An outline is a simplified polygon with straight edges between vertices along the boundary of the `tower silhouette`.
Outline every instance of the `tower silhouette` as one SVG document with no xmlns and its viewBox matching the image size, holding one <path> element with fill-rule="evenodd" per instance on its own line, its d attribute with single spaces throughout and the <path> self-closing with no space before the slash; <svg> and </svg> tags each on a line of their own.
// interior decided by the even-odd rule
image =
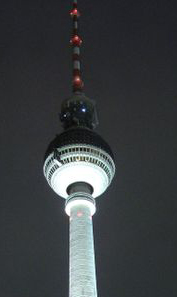
<svg viewBox="0 0 177 297">
<path fill-rule="evenodd" d="M 98 124 L 95 102 L 87 97 L 83 92 L 83 82 L 81 77 L 80 62 L 80 49 L 82 42 L 78 32 L 78 19 L 80 15 L 77 6 L 77 0 L 73 0 L 73 7 L 70 13 L 73 21 L 73 30 L 71 39 L 73 62 L 73 80 L 72 84 L 73 92 L 71 97 L 63 101 L 61 108 L 60 119 L 64 129 L 64 132 L 57 136 L 49 145 L 45 155 L 43 168 L 45 177 L 49 185 L 57 194 L 65 199 L 65 210 L 70 219 L 70 232 L 69 273 L 70 277 L 69 282 L 69 297 L 96 297 L 97 295 L 93 233 L 92 217 L 96 210 L 95 198 L 101 195 L 107 188 L 111 182 L 115 172 L 115 165 L 112 151 L 108 144 L 94 130 Z"/>
</svg>

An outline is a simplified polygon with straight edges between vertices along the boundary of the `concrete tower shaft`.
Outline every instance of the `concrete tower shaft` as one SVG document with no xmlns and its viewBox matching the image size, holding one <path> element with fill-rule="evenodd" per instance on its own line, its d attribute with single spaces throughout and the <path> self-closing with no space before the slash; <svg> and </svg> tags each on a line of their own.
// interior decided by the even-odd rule
<svg viewBox="0 0 177 297">
<path fill-rule="evenodd" d="M 95 203 L 93 198 L 88 194 L 80 192 L 70 195 L 66 203 L 66 211 L 70 218 L 70 236 L 69 240 L 70 244 L 69 263 L 69 272 L 70 276 L 69 287 L 69 297 L 97 297 L 96 277 L 95 268 L 94 244 L 93 240 L 93 236 L 92 215 L 95 210 Z"/>
</svg>

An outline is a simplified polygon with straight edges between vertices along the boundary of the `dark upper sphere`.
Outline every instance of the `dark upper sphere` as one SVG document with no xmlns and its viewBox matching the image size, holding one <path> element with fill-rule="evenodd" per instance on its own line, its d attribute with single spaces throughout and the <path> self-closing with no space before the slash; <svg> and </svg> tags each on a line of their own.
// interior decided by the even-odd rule
<svg viewBox="0 0 177 297">
<path fill-rule="evenodd" d="M 81 92 L 75 92 L 70 98 L 66 99 L 62 102 L 61 108 L 60 119 L 65 130 L 66 129 L 67 129 L 75 127 L 85 127 L 90 129 L 94 129 L 98 125 L 98 121 L 96 107 L 95 102 L 87 97 Z"/>
<path fill-rule="evenodd" d="M 60 148 L 66 145 L 81 144 L 93 145 L 94 146 L 99 148 L 103 150 L 111 156 L 114 161 L 114 157 L 111 149 L 109 145 L 104 141 L 102 137 L 93 131 L 89 129 L 82 127 L 76 127 L 78 128 L 73 128 L 65 130 L 64 132 L 56 136 L 54 140 L 50 143 L 47 149 L 44 160 L 45 158 L 45 161 L 47 157 L 58 148 Z"/>
</svg>

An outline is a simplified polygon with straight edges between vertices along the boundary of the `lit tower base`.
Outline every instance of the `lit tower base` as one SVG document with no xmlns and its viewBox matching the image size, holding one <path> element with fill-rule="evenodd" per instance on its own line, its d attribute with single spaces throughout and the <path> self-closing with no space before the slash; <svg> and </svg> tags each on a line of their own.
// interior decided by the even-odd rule
<svg viewBox="0 0 177 297">
<path fill-rule="evenodd" d="M 81 40 L 78 34 L 78 18 L 80 14 L 77 9 L 77 0 L 73 0 L 73 9 L 70 14 L 73 18 L 73 35 L 71 41 L 73 49 L 73 94 L 70 98 L 63 101 L 61 108 L 60 119 L 63 125 L 64 132 L 59 135 L 50 143 L 45 155 L 43 168 L 45 177 L 49 185 L 57 194 L 65 199 L 65 210 L 70 218 L 70 238 L 69 242 L 70 258 L 70 266 L 69 297 L 97 297 L 96 277 L 93 234 L 92 217 L 96 210 L 95 198 L 104 193 L 111 182 L 115 172 L 114 158 L 111 150 L 109 146 L 100 135 L 93 131 L 98 124 L 96 108 L 94 101 L 85 96 L 83 92 L 83 83 L 80 74 L 80 50 Z"/>
</svg>

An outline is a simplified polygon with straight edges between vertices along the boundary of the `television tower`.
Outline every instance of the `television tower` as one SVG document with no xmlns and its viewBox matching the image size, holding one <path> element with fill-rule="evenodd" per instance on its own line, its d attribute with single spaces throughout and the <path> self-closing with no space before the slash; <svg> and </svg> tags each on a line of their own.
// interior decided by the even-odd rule
<svg viewBox="0 0 177 297">
<path fill-rule="evenodd" d="M 94 248 L 93 236 L 92 217 L 96 210 L 95 198 L 101 195 L 107 188 L 111 182 L 115 172 L 115 166 L 112 152 L 108 144 L 93 130 L 98 124 L 95 102 L 86 97 L 83 91 L 83 82 L 81 78 L 80 61 L 80 49 L 82 41 L 78 31 L 78 19 L 80 15 L 77 6 L 77 0 L 73 0 L 73 7 L 70 13 L 73 21 L 73 30 L 71 39 L 73 64 L 73 80 L 72 84 L 73 92 L 71 97 L 62 102 L 60 117 L 64 130 L 64 132 L 58 135 L 49 145 L 45 155 L 44 166 L 43 168 L 45 177 L 49 185 L 57 194 L 65 199 L 65 211 L 70 218 L 69 258 L 69 297 L 97 297 Z"/>
</svg>

